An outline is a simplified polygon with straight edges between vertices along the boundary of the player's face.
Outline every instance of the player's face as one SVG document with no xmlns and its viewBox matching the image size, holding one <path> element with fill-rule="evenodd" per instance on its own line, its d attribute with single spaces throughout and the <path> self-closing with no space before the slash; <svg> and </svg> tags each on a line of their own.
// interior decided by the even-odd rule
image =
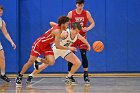
<svg viewBox="0 0 140 93">
<path fill-rule="evenodd" d="M 76 29 L 72 29 L 77 33 L 75 34 L 78 34 L 80 30 L 77 28 Z"/>
<path fill-rule="evenodd" d="M 68 28 L 69 24 L 69 22 L 64 23 L 66 24 L 62 24 L 63 31 L 64 30 L 66 30 Z"/>
<path fill-rule="evenodd" d="M 0 16 L 4 15 L 3 14 L 3 10 L 1 8 L 0 10 Z"/>
<path fill-rule="evenodd" d="M 84 7 L 84 3 L 80 4 L 79 5 L 77 2 L 76 7 L 78 10 L 82 10 Z"/>
</svg>

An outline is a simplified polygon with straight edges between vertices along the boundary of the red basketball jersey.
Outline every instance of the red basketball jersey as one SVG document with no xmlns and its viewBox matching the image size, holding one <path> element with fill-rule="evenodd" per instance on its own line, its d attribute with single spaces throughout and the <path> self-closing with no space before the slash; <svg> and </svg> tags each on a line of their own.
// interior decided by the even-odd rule
<svg viewBox="0 0 140 93">
<path fill-rule="evenodd" d="M 87 23 L 88 19 L 87 18 L 87 14 L 86 10 L 83 10 L 81 14 L 77 14 L 76 11 L 77 10 L 72 10 L 72 19 L 70 20 L 71 26 L 73 22 L 80 22 L 81 26 L 83 27 L 87 27 Z M 81 31 L 79 32 L 81 35 L 85 35 L 87 33 L 82 31 Z"/>
<path fill-rule="evenodd" d="M 56 29 L 60 29 L 60 27 L 58 25 L 53 27 L 52 28 L 45 32 L 45 34 L 44 34 L 40 37 L 37 39 L 37 41 L 40 45 L 41 44 L 45 46 L 49 45 L 54 41 L 55 37 L 51 35 L 51 32 Z"/>
</svg>

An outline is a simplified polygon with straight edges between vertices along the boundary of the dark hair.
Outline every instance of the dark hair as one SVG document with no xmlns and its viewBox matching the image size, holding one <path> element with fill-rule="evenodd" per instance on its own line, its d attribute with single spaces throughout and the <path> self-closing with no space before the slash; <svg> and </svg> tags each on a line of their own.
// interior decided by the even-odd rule
<svg viewBox="0 0 140 93">
<path fill-rule="evenodd" d="M 61 24 L 66 24 L 64 23 L 69 22 L 69 18 L 66 16 L 62 16 L 58 18 L 58 25 L 61 26 Z"/>
<path fill-rule="evenodd" d="M 77 27 L 78 30 L 82 30 L 82 27 L 80 23 L 79 22 L 75 22 L 73 23 L 72 23 L 71 27 L 72 29 L 76 29 Z"/>
<path fill-rule="evenodd" d="M 76 0 L 76 4 L 81 4 L 85 2 L 84 0 Z"/>
<path fill-rule="evenodd" d="M 4 10 L 4 8 L 1 4 L 0 7 L 0 9 Z"/>
</svg>

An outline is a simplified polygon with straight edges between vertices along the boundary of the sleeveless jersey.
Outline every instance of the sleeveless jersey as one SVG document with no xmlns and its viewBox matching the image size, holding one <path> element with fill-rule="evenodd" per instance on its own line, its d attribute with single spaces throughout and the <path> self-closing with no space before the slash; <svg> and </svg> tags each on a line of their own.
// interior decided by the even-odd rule
<svg viewBox="0 0 140 93">
<path fill-rule="evenodd" d="M 45 34 L 44 34 L 36 40 L 36 43 L 38 43 L 45 46 L 49 45 L 54 41 L 55 37 L 51 35 L 51 32 L 56 29 L 60 29 L 61 28 L 57 25 L 53 27 L 52 28 L 45 32 Z"/>
<path fill-rule="evenodd" d="M 0 18 L 0 30 L 2 27 L 2 21 L 3 21 L 1 17 Z"/>
<path fill-rule="evenodd" d="M 78 37 L 78 33 L 72 40 L 70 30 L 68 28 L 66 31 L 68 34 L 66 38 L 65 39 L 61 39 L 60 44 L 62 46 L 70 47 L 77 39 Z M 51 45 L 54 46 L 56 44 Z"/>
<path fill-rule="evenodd" d="M 80 22 L 81 26 L 83 27 L 87 27 L 87 21 L 88 23 L 87 14 L 86 10 L 84 10 L 80 13 L 82 14 L 78 14 L 77 15 L 76 10 L 72 10 L 72 19 L 70 20 L 71 26 L 73 22 Z M 85 32 L 81 31 L 79 32 L 81 35 L 85 35 L 87 33 Z"/>
</svg>

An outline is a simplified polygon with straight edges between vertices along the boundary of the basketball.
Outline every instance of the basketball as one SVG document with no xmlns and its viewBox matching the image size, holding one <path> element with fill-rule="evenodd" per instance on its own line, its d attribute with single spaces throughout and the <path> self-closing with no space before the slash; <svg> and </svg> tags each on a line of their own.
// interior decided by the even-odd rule
<svg viewBox="0 0 140 93">
<path fill-rule="evenodd" d="M 102 52 L 104 48 L 104 44 L 100 41 L 95 41 L 92 46 L 94 51 L 97 52 Z"/>
</svg>

